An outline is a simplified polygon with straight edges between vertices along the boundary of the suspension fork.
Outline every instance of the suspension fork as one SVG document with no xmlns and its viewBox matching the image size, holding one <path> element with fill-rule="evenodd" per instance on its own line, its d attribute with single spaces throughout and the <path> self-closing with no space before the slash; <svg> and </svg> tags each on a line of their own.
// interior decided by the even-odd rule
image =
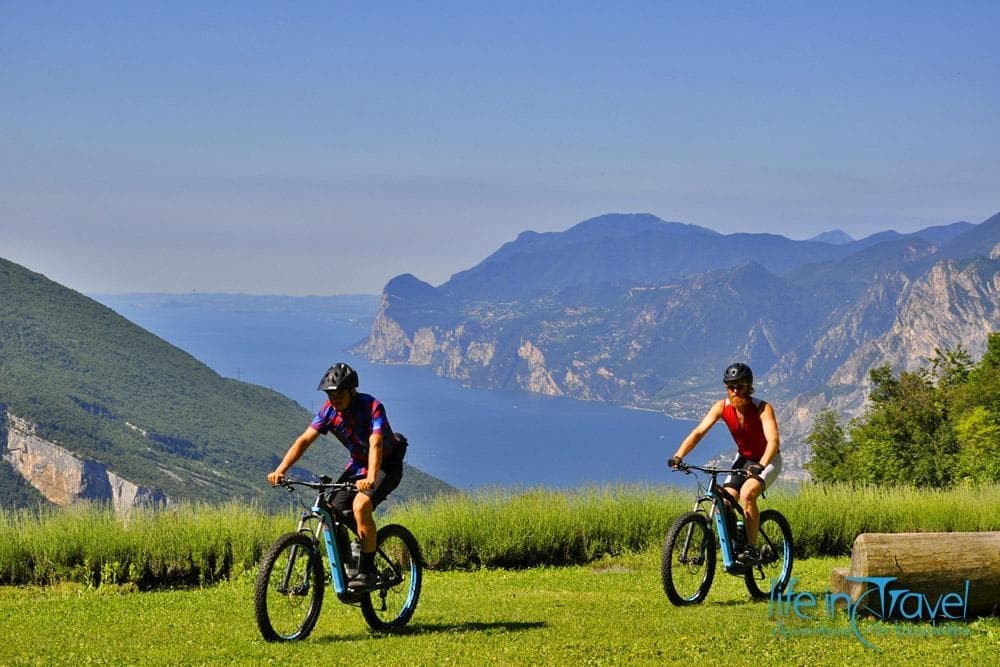
<svg viewBox="0 0 1000 667">
<path fill-rule="evenodd" d="M 691 544 L 695 531 L 692 524 L 688 528 L 684 537 L 681 560 L 684 564 L 688 562 L 688 556 L 691 552 L 692 545 Z M 702 496 L 697 499 L 695 503 L 692 511 L 703 513 L 702 503 L 713 500 L 711 496 Z M 699 550 L 699 556 L 707 548 L 714 548 L 714 545 L 710 546 L 702 544 Z M 712 515 L 710 510 L 709 516 Z"/>
</svg>

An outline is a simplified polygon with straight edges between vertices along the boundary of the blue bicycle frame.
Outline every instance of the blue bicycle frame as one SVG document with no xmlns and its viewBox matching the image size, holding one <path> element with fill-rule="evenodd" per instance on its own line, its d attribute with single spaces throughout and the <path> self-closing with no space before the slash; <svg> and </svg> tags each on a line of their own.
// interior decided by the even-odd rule
<svg viewBox="0 0 1000 667">
<path fill-rule="evenodd" d="M 335 520 L 333 516 L 328 509 L 317 502 L 312 507 L 310 511 L 302 513 L 297 530 L 311 534 L 317 542 L 321 542 L 325 545 L 328 561 L 331 565 L 329 576 L 337 596 L 343 601 L 353 601 L 353 592 L 348 589 L 341 550 L 337 543 L 336 529 L 344 530 L 345 539 L 347 535 L 347 529 L 342 522 Z M 315 529 L 307 526 L 307 522 L 314 520 L 318 522 Z"/>
<path fill-rule="evenodd" d="M 717 536 L 718 535 L 724 571 L 731 574 L 740 574 L 744 572 L 744 567 L 737 561 L 734 547 L 737 536 L 731 534 L 731 527 L 726 519 L 726 511 L 733 512 L 735 521 L 740 521 L 743 513 L 737 502 L 727 499 L 728 494 L 716 483 L 716 477 L 718 473 L 714 473 L 712 477 L 710 486 L 697 498 L 693 510 L 707 515 L 714 523 Z M 707 502 L 712 503 L 707 512 L 702 505 Z"/>
</svg>

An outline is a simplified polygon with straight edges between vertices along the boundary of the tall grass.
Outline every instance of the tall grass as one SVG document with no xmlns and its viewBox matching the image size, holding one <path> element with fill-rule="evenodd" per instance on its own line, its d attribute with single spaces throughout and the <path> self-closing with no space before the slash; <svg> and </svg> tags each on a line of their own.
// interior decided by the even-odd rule
<svg viewBox="0 0 1000 667">
<path fill-rule="evenodd" d="M 296 515 L 268 515 L 259 507 L 230 504 L 221 506 L 187 505 L 161 511 L 135 511 L 125 519 L 95 505 L 37 512 L 0 510 L 0 584 L 50 584 L 71 580 L 92 586 L 123 585 L 145 588 L 212 584 L 253 570 L 265 548 L 280 534 L 293 529 Z M 380 523 L 397 522 L 405 525 L 418 537 L 427 566 L 436 569 L 508 568 L 585 563 L 600 557 L 657 548 L 674 518 L 691 507 L 694 493 L 665 487 L 619 486 L 562 491 L 527 489 L 511 493 L 492 490 L 443 496 L 432 500 L 399 505 L 378 518 Z M 861 532 L 1000 531 L 1000 486 L 920 491 L 902 488 L 807 485 L 775 489 L 762 504 L 782 510 L 791 523 L 798 557 L 848 554 L 855 537 Z"/>
<path fill-rule="evenodd" d="M 788 519 L 793 529 L 797 552 L 806 557 L 814 555 L 848 555 L 856 535 L 867 532 L 925 532 L 1000 531 L 1000 486 L 973 486 L 948 489 L 917 490 L 910 487 L 892 487 L 806 484 L 791 490 L 778 487 L 767 499 L 768 506 L 779 508 Z"/>
<path fill-rule="evenodd" d="M 277 526 L 274 518 L 258 510 L 235 504 L 221 506 L 185 505 L 166 511 L 135 511 L 125 518 L 118 517 L 109 508 L 93 505 L 81 505 L 61 510 L 23 511 L 0 511 L 0 584 L 48 584 L 71 581 L 92 585 L 129 584 L 142 588 L 206 584 L 232 577 L 253 568 L 261 556 L 262 548 L 275 537 Z"/>
<path fill-rule="evenodd" d="M 495 490 L 486 490 L 467 495 L 440 496 L 432 501 L 396 507 L 388 519 L 406 525 L 418 536 L 425 561 L 431 568 L 524 567 L 542 564 L 557 565 L 588 562 L 602 556 L 641 550 L 661 540 L 673 519 L 691 504 L 691 497 L 674 489 L 651 487 L 588 487 L 577 491 L 527 490 L 512 494 Z"/>
</svg>

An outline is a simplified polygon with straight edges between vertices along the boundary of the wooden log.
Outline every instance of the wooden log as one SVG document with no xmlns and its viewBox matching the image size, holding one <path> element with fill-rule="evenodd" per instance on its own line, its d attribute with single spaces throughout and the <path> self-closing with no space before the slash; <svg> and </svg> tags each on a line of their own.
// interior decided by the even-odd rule
<svg viewBox="0 0 1000 667">
<path fill-rule="evenodd" d="M 853 545 L 849 572 L 834 571 L 831 578 L 831 590 L 836 593 L 848 593 L 853 603 L 865 595 L 865 604 L 881 602 L 877 589 L 882 584 L 886 591 L 909 591 L 913 594 L 897 593 L 891 604 L 885 604 L 893 612 L 885 617 L 921 618 L 919 613 L 932 612 L 934 617 L 954 618 L 956 598 L 962 598 L 962 612 L 967 616 L 997 614 L 1000 610 L 1000 532 L 955 532 L 951 533 L 865 533 L 858 536 Z M 874 581 L 850 581 L 848 577 L 863 577 Z M 895 581 L 883 584 L 878 578 L 894 577 Z M 879 616 L 878 610 L 868 609 Z M 942 609 L 942 600 L 948 609 Z"/>
<path fill-rule="evenodd" d="M 850 568 L 834 568 L 831 573 L 831 591 L 837 593 L 845 593 L 850 594 L 851 582 L 846 579 L 850 574 Z M 847 606 L 846 601 L 838 598 L 834 606 L 839 609 L 845 609 Z"/>
</svg>

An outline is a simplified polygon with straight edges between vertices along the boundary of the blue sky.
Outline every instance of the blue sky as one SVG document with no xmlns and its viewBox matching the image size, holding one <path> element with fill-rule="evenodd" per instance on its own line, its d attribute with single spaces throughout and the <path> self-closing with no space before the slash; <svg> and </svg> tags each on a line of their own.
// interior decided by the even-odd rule
<svg viewBox="0 0 1000 667">
<path fill-rule="evenodd" d="M 408 271 L 435 285 L 475 264 L 523 230 L 557 231 L 606 212 L 644 212 L 725 232 L 762 231 L 803 239 L 837 227 L 857 238 L 885 229 L 905 231 L 962 220 L 978 223 L 1000 210 L 1000 2 L 471 2 L 369 3 L 317 2 L 0 2 L 0 255 L 82 292 L 207 291 L 301 294 L 377 293 L 391 276 Z"/>
</svg>

